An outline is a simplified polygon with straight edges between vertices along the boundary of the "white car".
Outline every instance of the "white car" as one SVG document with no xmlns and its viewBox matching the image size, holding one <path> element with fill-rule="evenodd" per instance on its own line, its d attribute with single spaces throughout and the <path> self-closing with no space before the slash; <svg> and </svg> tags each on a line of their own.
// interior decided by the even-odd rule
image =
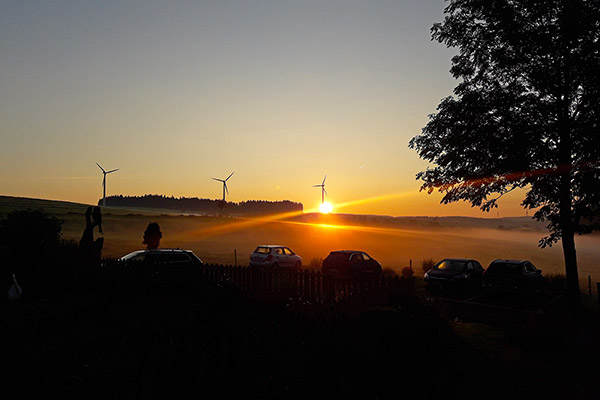
<svg viewBox="0 0 600 400">
<path fill-rule="evenodd" d="M 302 258 L 287 247 L 279 245 L 259 245 L 250 256 L 250 267 L 288 268 L 301 269 L 302 265 Z"/>
</svg>

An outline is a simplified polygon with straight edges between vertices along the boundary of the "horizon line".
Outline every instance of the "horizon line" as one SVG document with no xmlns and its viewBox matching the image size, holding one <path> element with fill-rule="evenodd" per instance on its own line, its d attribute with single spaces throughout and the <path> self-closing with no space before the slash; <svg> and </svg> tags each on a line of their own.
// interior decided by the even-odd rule
<svg viewBox="0 0 600 400">
<path fill-rule="evenodd" d="M 347 213 L 332 212 L 328 214 L 322 214 L 314 209 L 310 209 L 306 211 L 303 210 L 303 215 L 309 215 L 311 214 L 323 216 L 330 215 L 337 215 L 366 216 L 386 218 L 464 218 L 487 219 L 520 218 L 528 218 L 533 219 L 533 215 L 510 215 L 498 217 L 486 216 L 452 215 L 402 215 L 380 214 L 358 213 Z M 23 196 L 19 196 L 0 194 L 0 197 L 6 197 L 18 199 L 24 199 L 67 203 L 85 206 L 97 206 L 97 204 L 85 203 L 70 200 L 46 198 Z M 282 202 L 287 201 L 300 204 L 304 207 L 303 203 L 290 200 L 280 200 L 276 201 L 251 199 L 246 201 Z M 112 206 L 103 206 L 105 207 L 126 209 L 130 207 Z M 222 201 L 218 199 L 206 199 L 204 200 L 219 201 Z M 114 196 L 108 196 L 107 198 L 112 197 L 116 197 Z M 165 195 L 156 195 L 159 196 L 167 196 Z M 186 197 L 178 197 L 182 199 Z M 230 202 L 234 204 L 238 202 Z M 143 209 L 147 207 L 139 207 Z M 163 209 L 167 211 L 171 209 Z M 202 198 L 195 197 L 195 198 L 200 199 Z"/>
</svg>

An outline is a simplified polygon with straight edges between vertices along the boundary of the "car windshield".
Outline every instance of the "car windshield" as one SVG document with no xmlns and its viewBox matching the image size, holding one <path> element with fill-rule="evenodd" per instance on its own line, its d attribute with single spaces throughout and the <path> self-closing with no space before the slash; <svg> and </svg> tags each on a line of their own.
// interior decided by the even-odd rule
<svg viewBox="0 0 600 400">
<path fill-rule="evenodd" d="M 271 250 L 270 248 L 266 247 L 257 247 L 254 251 L 254 253 L 265 254 L 269 254 Z"/>
<path fill-rule="evenodd" d="M 464 271 L 465 267 L 465 262 L 463 261 L 448 260 L 444 260 L 442 261 L 436 265 L 435 269 L 443 270 L 456 271 Z"/>
</svg>

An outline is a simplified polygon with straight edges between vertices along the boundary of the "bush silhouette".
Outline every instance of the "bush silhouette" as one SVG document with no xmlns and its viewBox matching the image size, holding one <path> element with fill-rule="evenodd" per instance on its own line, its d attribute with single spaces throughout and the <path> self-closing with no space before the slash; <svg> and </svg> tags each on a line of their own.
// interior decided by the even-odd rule
<svg viewBox="0 0 600 400">
<path fill-rule="evenodd" d="M 402 277 L 407 278 L 409 278 L 413 276 L 414 275 L 414 271 L 412 267 L 403 267 L 401 271 Z"/>
<path fill-rule="evenodd" d="M 323 260 L 323 258 L 317 257 L 313 257 L 310 262 L 310 267 L 314 269 L 316 269 L 321 268 Z"/>
<path fill-rule="evenodd" d="M 421 262 L 421 268 L 423 273 L 425 273 L 431 269 L 435 265 L 435 261 L 431 258 L 426 258 L 428 259 L 423 259 Z"/>
<path fill-rule="evenodd" d="M 12 283 L 12 274 L 16 275 L 17 280 L 23 289 L 23 296 L 36 296 L 53 292 L 65 274 L 58 270 L 61 267 L 72 266 L 77 254 L 77 246 L 75 242 L 61 240 L 62 221 L 40 209 L 34 210 L 29 209 L 13 211 L 0 221 L 0 289 L 4 295 Z"/>
<path fill-rule="evenodd" d="M 158 249 L 162 235 L 159 224 L 155 222 L 151 222 L 153 223 L 149 223 L 144 233 L 143 240 L 142 244 L 146 245 L 147 249 Z"/>
<path fill-rule="evenodd" d="M 60 241 L 62 226 L 62 221 L 53 216 L 50 216 L 40 209 L 36 210 L 20 210 L 9 213 L 7 217 L 0 221 L 0 251 L 2 251 L 2 255 L 13 255 L 19 252 L 33 250 L 37 252 L 47 250 L 56 247 Z"/>
</svg>

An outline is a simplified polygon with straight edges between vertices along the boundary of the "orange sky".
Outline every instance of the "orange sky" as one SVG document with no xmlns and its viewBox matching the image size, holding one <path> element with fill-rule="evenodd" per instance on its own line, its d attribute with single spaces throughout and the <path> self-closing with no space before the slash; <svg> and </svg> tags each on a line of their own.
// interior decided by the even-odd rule
<svg viewBox="0 0 600 400">
<path fill-rule="evenodd" d="M 491 216 L 463 204 L 439 206 L 439 195 L 419 194 L 415 174 L 428 167 L 406 144 L 419 133 L 442 98 L 450 94 L 456 83 L 448 72 L 453 51 L 430 40 L 430 27 L 443 18 L 444 1 L 407 0 L 403 2 L 336 0 L 281 2 L 146 2 L 140 6 L 118 3 L 50 3 L 43 1 L 1 3 L 0 8 L 0 120 L 0 194 L 94 203 L 102 196 L 102 176 L 95 163 L 118 171 L 108 177 L 107 194 L 139 195 L 152 194 L 219 199 L 222 186 L 211 177 L 223 178 L 236 171 L 229 182 L 230 200 L 289 200 L 302 202 L 308 210 L 320 203 L 320 189 L 311 187 L 328 175 L 326 186 L 330 203 L 347 205 L 336 212 L 400 215 L 464 215 Z M 497 216 L 525 215 L 519 205 L 523 194 L 503 197 Z"/>
</svg>

